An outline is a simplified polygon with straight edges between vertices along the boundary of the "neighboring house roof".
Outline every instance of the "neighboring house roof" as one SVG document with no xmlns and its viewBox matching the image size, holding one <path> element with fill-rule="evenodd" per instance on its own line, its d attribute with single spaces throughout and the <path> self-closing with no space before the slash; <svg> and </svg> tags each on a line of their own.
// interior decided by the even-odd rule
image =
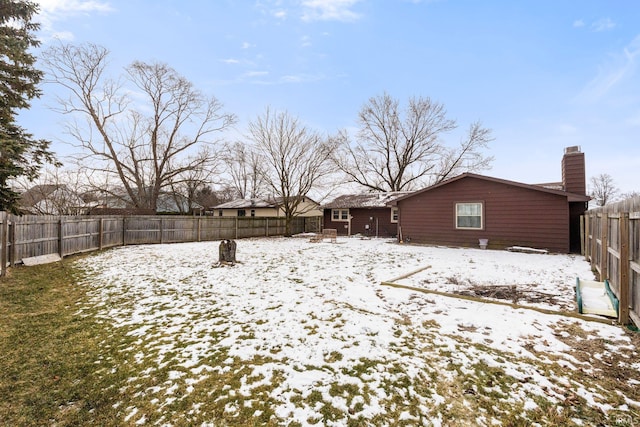
<svg viewBox="0 0 640 427">
<path fill-rule="evenodd" d="M 284 197 L 277 197 L 272 200 L 264 200 L 259 198 L 247 199 L 238 199 L 227 202 L 213 207 L 212 209 L 235 209 L 258 208 L 278 208 L 282 206 Z M 317 204 L 317 203 L 308 197 L 304 196 L 303 198 L 312 203 Z"/>
<path fill-rule="evenodd" d="M 401 200 L 444 186 L 453 182 L 467 178 L 473 178 L 513 186 L 553 194 L 559 195 L 567 197 L 569 202 L 588 202 L 591 198 L 588 196 L 574 193 L 570 193 L 565 191 L 547 187 L 548 184 L 540 185 L 535 185 L 527 184 L 481 175 L 470 173 L 464 173 L 462 174 L 429 187 L 423 189 L 397 198 L 388 203 L 391 205 L 395 205 L 397 201 Z"/>
<path fill-rule="evenodd" d="M 70 212 L 79 209 L 86 209 L 91 205 L 87 203 L 76 193 L 63 184 L 42 184 L 34 186 L 22 194 L 19 203 L 23 210 L 27 212 L 39 214 L 43 213 L 54 214 L 58 214 Z"/>
<path fill-rule="evenodd" d="M 21 194 L 20 203 L 23 207 L 30 207 L 34 206 L 40 202 L 48 197 L 57 190 L 64 187 L 63 185 L 59 184 L 44 184 L 40 185 L 36 185 Z"/>
<path fill-rule="evenodd" d="M 370 208 L 383 208 L 394 201 L 398 198 L 410 194 L 410 192 L 386 192 L 382 193 L 372 193 L 350 194 L 340 196 L 322 206 L 323 209 Z"/>
<path fill-rule="evenodd" d="M 312 199 L 307 196 L 301 196 L 303 197 L 298 196 L 297 197 L 302 199 L 303 203 L 305 200 L 314 204 L 318 205 L 319 204 Z M 278 205 L 282 205 L 283 203 L 284 197 L 275 197 L 273 200 L 274 203 Z"/>
<path fill-rule="evenodd" d="M 235 209 L 258 208 L 277 208 L 277 206 L 274 202 L 270 202 L 257 198 L 252 199 L 238 199 L 214 206 L 213 209 Z"/>
<path fill-rule="evenodd" d="M 171 192 L 162 191 L 158 196 L 156 203 L 156 213 L 174 213 L 187 212 L 193 209 L 204 209 L 201 205 L 194 201 L 189 202 L 188 198 L 180 194 L 176 194 Z M 129 196 L 123 188 L 111 190 L 111 194 L 97 194 L 94 196 L 95 202 L 101 209 L 113 210 L 113 209 L 129 211 L 133 212 L 138 211 L 149 211 L 149 209 L 143 208 L 135 208 Z"/>
<path fill-rule="evenodd" d="M 179 194 L 161 193 L 158 197 L 156 204 L 156 212 L 187 212 L 192 209 L 204 209 L 201 205 L 193 201 L 189 202 L 188 198 Z"/>
</svg>

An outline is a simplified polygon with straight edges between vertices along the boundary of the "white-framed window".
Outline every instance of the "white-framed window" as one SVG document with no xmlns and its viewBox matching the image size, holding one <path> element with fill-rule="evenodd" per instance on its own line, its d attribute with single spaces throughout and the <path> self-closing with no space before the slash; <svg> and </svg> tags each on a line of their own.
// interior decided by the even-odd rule
<svg viewBox="0 0 640 427">
<path fill-rule="evenodd" d="M 222 217 L 223 215 L 223 211 L 224 210 L 220 209 L 218 211 L 218 216 Z"/>
<path fill-rule="evenodd" d="M 483 204 L 480 202 L 470 202 L 465 203 L 456 203 L 455 208 L 455 223 L 457 229 L 483 229 Z"/>
<path fill-rule="evenodd" d="M 392 207 L 391 210 L 391 223 L 397 223 L 398 221 L 398 208 L 396 207 Z"/>
<path fill-rule="evenodd" d="M 251 217 L 255 217 L 256 216 L 256 212 L 255 209 L 251 209 L 250 214 Z"/>
<path fill-rule="evenodd" d="M 240 217 L 245 217 L 246 215 L 246 210 L 244 209 L 238 209 L 237 212 L 237 216 Z"/>
<path fill-rule="evenodd" d="M 347 209 L 332 209 L 332 221 L 348 221 L 349 217 L 349 210 Z"/>
</svg>

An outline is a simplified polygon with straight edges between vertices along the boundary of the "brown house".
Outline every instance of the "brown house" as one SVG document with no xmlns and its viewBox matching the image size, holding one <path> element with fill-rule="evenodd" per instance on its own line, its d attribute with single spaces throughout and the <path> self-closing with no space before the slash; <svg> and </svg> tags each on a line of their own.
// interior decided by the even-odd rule
<svg viewBox="0 0 640 427">
<path fill-rule="evenodd" d="M 568 147 L 562 160 L 562 183 L 537 185 L 531 185 L 469 173 L 463 174 L 438 184 L 396 199 L 392 204 L 399 209 L 399 240 L 410 242 L 452 246 L 477 247 L 482 243 L 491 248 L 499 249 L 515 246 L 536 248 L 565 253 L 580 250 L 580 216 L 585 212 L 589 198 L 586 194 L 584 155 L 578 147 Z"/>
<path fill-rule="evenodd" d="M 323 228 L 337 229 L 338 235 L 353 235 L 357 234 L 374 237 L 397 237 L 398 207 L 387 205 L 397 198 L 410 193 L 404 192 L 387 192 L 385 193 L 366 193 L 351 195 L 343 195 L 322 206 L 324 214 L 323 223 Z"/>
</svg>

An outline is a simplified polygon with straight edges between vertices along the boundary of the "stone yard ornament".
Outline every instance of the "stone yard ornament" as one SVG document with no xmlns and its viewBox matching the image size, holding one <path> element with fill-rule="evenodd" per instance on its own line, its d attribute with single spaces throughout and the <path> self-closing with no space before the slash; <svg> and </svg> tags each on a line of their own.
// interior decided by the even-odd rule
<svg viewBox="0 0 640 427">
<path fill-rule="evenodd" d="M 219 259 L 217 264 L 214 264 L 214 267 L 219 267 L 224 265 L 228 265 L 232 266 L 236 264 L 236 242 L 230 239 L 226 239 L 221 241 L 219 247 Z"/>
</svg>

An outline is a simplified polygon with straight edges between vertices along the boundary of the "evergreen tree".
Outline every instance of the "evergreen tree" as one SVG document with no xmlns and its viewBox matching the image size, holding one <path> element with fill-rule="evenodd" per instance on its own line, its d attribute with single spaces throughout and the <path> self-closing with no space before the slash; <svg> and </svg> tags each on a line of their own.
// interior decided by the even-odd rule
<svg viewBox="0 0 640 427">
<path fill-rule="evenodd" d="M 35 179 L 44 162 L 58 165 L 54 155 L 49 148 L 51 142 L 44 140 L 35 140 L 32 135 L 16 124 L 16 117 L 19 109 L 29 108 L 31 100 L 41 95 L 38 85 L 42 79 L 43 73 L 34 67 L 36 59 L 28 50 L 39 46 L 39 41 L 32 34 L 39 29 L 39 24 L 31 22 L 32 18 L 37 12 L 37 5 L 31 1 L 17 0 L 0 0 L 0 211 L 4 210 L 18 213 L 18 204 L 19 194 L 9 187 L 10 179 L 23 176 L 31 180 Z"/>
</svg>

